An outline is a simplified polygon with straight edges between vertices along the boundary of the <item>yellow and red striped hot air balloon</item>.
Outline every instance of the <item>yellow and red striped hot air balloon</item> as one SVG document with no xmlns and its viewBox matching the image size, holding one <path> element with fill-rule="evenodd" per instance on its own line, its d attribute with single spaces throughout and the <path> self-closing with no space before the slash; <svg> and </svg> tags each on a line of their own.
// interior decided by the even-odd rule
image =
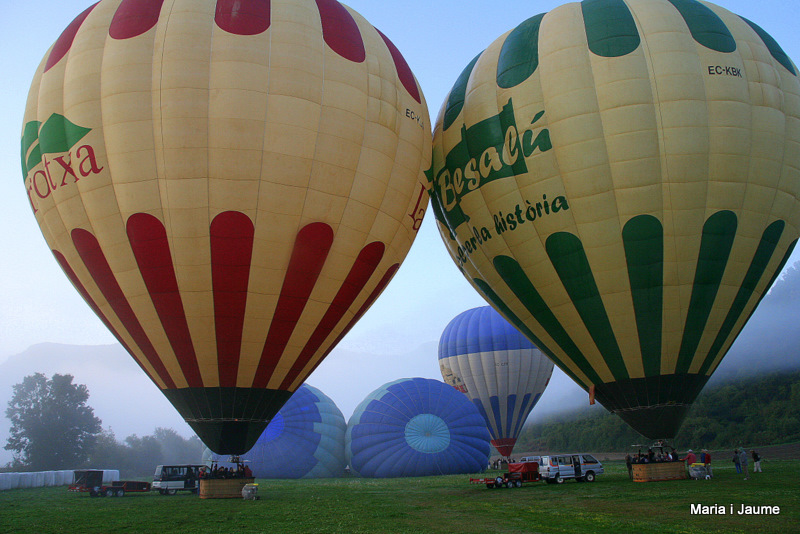
<svg viewBox="0 0 800 534">
<path fill-rule="evenodd" d="M 461 271 L 486 300 L 549 355 L 573 379 L 642 434 L 654 438 L 673 438 L 690 406 L 785 263 L 800 234 L 800 86 L 797 69 L 776 42 L 759 26 L 715 5 L 697 0 L 584 0 L 530 18 L 494 42 L 465 68 L 441 109 L 434 134 L 432 202 L 443 238 Z"/>
<path fill-rule="evenodd" d="M 247 452 L 275 413 L 374 301 L 398 269 L 416 235 L 427 204 L 424 173 L 430 166 L 430 131 L 425 100 L 407 64 L 392 42 L 354 11 L 332 0 L 102 0 L 78 15 L 47 52 L 33 80 L 24 120 L 21 157 L 26 190 L 38 223 L 60 266 L 95 312 L 211 449 L 220 454 Z"/>
</svg>

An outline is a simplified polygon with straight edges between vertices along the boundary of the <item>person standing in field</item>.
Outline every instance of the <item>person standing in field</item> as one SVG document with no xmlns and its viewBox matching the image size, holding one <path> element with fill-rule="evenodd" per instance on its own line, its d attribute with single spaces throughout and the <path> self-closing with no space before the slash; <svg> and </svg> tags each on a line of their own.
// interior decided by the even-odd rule
<svg viewBox="0 0 800 534">
<path fill-rule="evenodd" d="M 702 450 L 702 455 L 705 471 L 708 477 L 713 477 L 711 465 L 711 456 L 709 452 L 705 449 Z"/>
<path fill-rule="evenodd" d="M 739 460 L 742 469 L 745 475 L 744 481 L 749 479 L 748 464 L 748 460 L 747 455 L 744 448 L 739 448 Z"/>
<path fill-rule="evenodd" d="M 733 454 L 733 458 L 732 460 L 735 466 L 737 473 L 740 474 L 742 473 L 739 451 L 735 449 L 734 448 Z"/>
<path fill-rule="evenodd" d="M 759 454 L 754 450 L 751 450 L 753 462 L 753 472 L 762 472 L 761 465 L 761 458 Z"/>
<path fill-rule="evenodd" d="M 632 481 L 633 478 L 632 473 L 632 458 L 629 452 L 625 457 L 627 470 L 628 471 L 629 477 Z"/>
</svg>

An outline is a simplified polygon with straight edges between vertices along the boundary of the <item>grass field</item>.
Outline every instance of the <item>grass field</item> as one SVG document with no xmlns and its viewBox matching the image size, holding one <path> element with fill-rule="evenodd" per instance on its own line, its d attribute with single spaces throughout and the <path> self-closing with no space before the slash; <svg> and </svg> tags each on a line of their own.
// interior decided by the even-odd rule
<svg viewBox="0 0 800 534">
<path fill-rule="evenodd" d="M 0 533 L 99 532 L 189 532 L 408 533 L 561 532 L 690 533 L 717 532 L 800 532 L 800 461 L 764 461 L 764 471 L 746 481 L 729 466 L 716 466 L 714 480 L 647 483 L 630 482 L 623 463 L 606 463 L 607 473 L 591 484 L 569 481 L 559 486 L 533 482 L 518 489 L 492 489 L 468 483 L 468 475 L 397 479 L 258 480 L 260 501 L 202 500 L 193 495 L 161 496 L 155 493 L 127 495 L 123 498 L 91 498 L 86 494 L 69 494 L 64 487 L 0 491 Z M 742 504 L 753 506 L 780 506 L 780 515 L 737 515 Z M 726 515 L 692 515 L 691 503 L 725 505 Z"/>
</svg>

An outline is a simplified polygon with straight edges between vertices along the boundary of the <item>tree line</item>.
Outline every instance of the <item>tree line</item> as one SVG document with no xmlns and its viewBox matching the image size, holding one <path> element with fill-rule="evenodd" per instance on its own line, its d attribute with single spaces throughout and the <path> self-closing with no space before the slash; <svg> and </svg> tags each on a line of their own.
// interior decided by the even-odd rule
<svg viewBox="0 0 800 534">
<path fill-rule="evenodd" d="M 741 446 L 761 446 L 799 442 L 800 438 L 800 370 L 776 372 L 709 386 L 700 395 L 690 410 L 680 430 L 672 442 L 678 449 L 697 448 L 723 449 Z M 633 444 L 647 444 L 651 441 L 633 430 L 619 418 L 598 405 L 581 410 L 552 416 L 540 422 L 525 424 L 515 449 L 530 451 L 569 451 L 578 450 L 604 452 L 628 450 Z"/>
<path fill-rule="evenodd" d="M 10 435 L 4 448 L 13 452 L 13 460 L 0 470 L 9 471 L 42 471 L 85 468 L 118 469 L 122 477 L 141 477 L 152 476 L 156 465 L 172 463 L 196 463 L 200 461 L 205 447 L 196 436 L 186 439 L 174 430 L 159 427 L 150 435 L 140 437 L 134 434 L 119 442 L 112 429 L 102 429 L 102 422 L 87 403 L 90 393 L 85 385 L 73 383 L 73 376 L 55 374 L 50 379 L 40 372 L 24 378 L 22 382 L 13 386 L 13 395 L 6 410 L 6 415 L 11 422 Z"/>
</svg>

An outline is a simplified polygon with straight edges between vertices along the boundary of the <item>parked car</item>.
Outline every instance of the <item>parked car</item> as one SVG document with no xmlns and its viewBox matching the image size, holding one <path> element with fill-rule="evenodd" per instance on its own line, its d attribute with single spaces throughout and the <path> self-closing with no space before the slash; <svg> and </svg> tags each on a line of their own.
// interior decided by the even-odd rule
<svg viewBox="0 0 800 534">
<path fill-rule="evenodd" d="M 541 457 L 540 470 L 541 477 L 549 483 L 554 483 L 561 484 L 567 479 L 573 478 L 579 481 L 593 482 L 597 475 L 604 473 L 603 465 L 593 455 L 582 453 L 572 453 L 570 454 L 544 455 Z"/>
<path fill-rule="evenodd" d="M 535 462 L 541 464 L 541 456 L 535 455 L 537 456 L 529 456 L 523 457 L 518 460 L 518 462 L 522 463 L 529 462 Z"/>
<path fill-rule="evenodd" d="M 201 464 L 181 464 L 179 465 L 158 465 L 155 470 L 152 487 L 153 491 L 157 490 L 163 495 L 174 495 L 180 490 L 186 490 L 197 494 L 199 487 L 199 469 L 204 466 Z"/>
</svg>

